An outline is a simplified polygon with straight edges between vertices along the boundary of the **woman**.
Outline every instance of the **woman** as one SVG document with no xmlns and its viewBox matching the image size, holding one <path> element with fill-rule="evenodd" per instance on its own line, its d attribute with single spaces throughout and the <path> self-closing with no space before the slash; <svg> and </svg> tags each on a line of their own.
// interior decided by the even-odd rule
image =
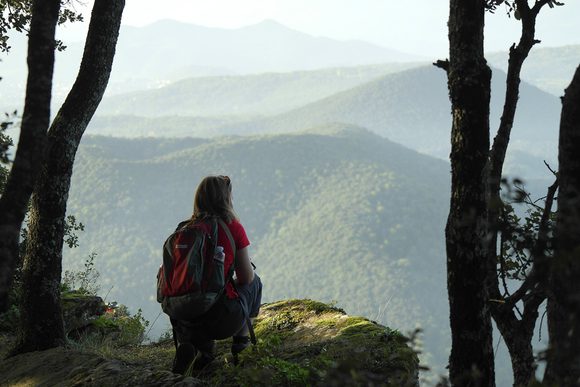
<svg viewBox="0 0 580 387">
<path fill-rule="evenodd" d="M 234 253 L 232 244 L 223 225 L 228 228 L 236 248 L 234 285 L 227 277 L 224 295 L 207 313 L 193 321 L 171 319 L 177 348 L 172 372 L 183 374 L 190 367 L 195 370 L 201 369 L 214 359 L 215 340 L 233 336 L 232 352 L 235 356 L 249 345 L 249 328 L 246 322 L 258 315 L 261 300 L 262 286 L 260 279 L 254 272 L 248 251 L 249 241 L 245 231 L 233 209 L 231 180 L 226 176 L 208 176 L 203 179 L 197 189 L 194 200 L 194 212 L 190 220 L 181 223 L 178 227 L 217 218 L 223 221 L 218 227 L 218 245 L 222 246 L 225 254 L 224 263 L 224 276 L 228 275 L 230 267 L 234 262 Z"/>
</svg>

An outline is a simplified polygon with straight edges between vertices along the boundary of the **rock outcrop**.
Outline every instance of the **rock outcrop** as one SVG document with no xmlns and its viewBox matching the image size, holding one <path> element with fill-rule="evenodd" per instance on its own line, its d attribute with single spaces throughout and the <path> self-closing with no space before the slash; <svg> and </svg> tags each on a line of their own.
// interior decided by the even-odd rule
<svg viewBox="0 0 580 387">
<path fill-rule="evenodd" d="M 194 378 L 169 373 L 174 352 L 173 341 L 167 340 L 155 344 L 114 348 L 107 342 L 108 348 L 86 347 L 76 344 L 69 347 L 25 354 L 6 359 L 0 365 L 0 385 L 87 386 L 173 386 L 221 385 L 352 386 L 418 386 L 418 360 L 416 354 L 408 345 L 406 338 L 398 332 L 375 323 L 365 318 L 349 316 L 339 309 L 319 302 L 308 300 L 288 300 L 264 305 L 260 316 L 254 324 L 259 345 L 246 349 L 240 356 L 240 364 L 234 367 L 229 351 L 231 340 L 219 341 L 217 348 L 217 356 L 214 362 Z"/>
<path fill-rule="evenodd" d="M 93 321 L 106 312 L 106 306 L 101 297 L 83 294 L 76 292 L 64 292 L 61 296 L 61 305 L 63 313 L 63 319 L 67 335 L 77 337 L 81 335 L 83 331 L 90 327 Z"/>
</svg>

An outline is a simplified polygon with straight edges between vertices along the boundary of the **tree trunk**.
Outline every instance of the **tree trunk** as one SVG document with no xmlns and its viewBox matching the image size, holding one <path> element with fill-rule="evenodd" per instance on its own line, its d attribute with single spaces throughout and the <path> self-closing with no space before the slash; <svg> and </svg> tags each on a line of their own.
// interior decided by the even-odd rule
<svg viewBox="0 0 580 387">
<path fill-rule="evenodd" d="M 486 286 L 486 238 L 488 238 L 485 170 L 489 149 L 489 109 L 491 72 L 486 63 L 483 53 L 484 1 L 474 1 L 450 0 L 449 30 L 450 56 L 448 71 L 448 85 L 452 108 L 451 159 L 452 179 L 450 211 L 446 227 L 447 275 L 452 341 L 449 369 L 451 383 L 455 386 L 495 386 L 491 317 L 488 305 L 488 296 Z"/>
<path fill-rule="evenodd" d="M 64 340 L 65 336 L 60 305 L 60 287 L 62 264 L 62 251 L 67 200 L 75 155 L 82 136 L 105 91 L 111 70 L 125 0 L 95 0 L 82 61 L 77 79 L 52 125 L 49 131 L 49 144 L 48 157 L 32 196 L 32 203 L 30 229 L 23 269 L 23 298 L 21 306 L 21 330 L 19 338 L 18 351 L 22 352 L 49 348 L 60 345 Z"/>
<path fill-rule="evenodd" d="M 547 2 L 536 2 L 531 9 L 526 0 L 516 0 L 515 4 L 520 15 L 521 33 L 519 42 L 510 48 L 506 81 L 506 92 L 500 124 L 490 152 L 487 165 L 488 225 L 490 232 L 488 240 L 488 289 L 491 300 L 500 301 L 503 297 L 499 283 L 497 242 L 501 215 L 504 205 L 500 196 L 500 190 L 503 167 L 515 116 L 519 95 L 520 75 L 523 64 L 533 46 L 540 42 L 535 39 L 536 18 Z M 491 313 L 510 353 L 514 378 L 514 386 L 527 386 L 534 375 L 535 363 L 531 342 L 536 321 L 538 317 L 538 309 L 545 297 L 544 286 L 534 286 L 540 282 L 545 283 L 538 274 L 541 270 L 535 270 L 533 277 L 534 284 L 530 286 L 531 279 L 522 285 L 520 299 L 509 300 L 505 303 L 491 303 Z M 541 247 L 545 245 L 545 241 L 539 241 L 532 256 L 535 267 L 545 260 L 545 250 Z M 517 302 L 526 296 L 524 313 L 521 319 L 517 318 L 514 309 Z M 532 289 L 528 293 L 522 289 L 528 286 Z"/>
<path fill-rule="evenodd" d="M 0 202 L 0 313 L 6 310 L 8 295 L 19 254 L 18 246 L 21 226 L 27 210 L 29 200 L 41 165 L 44 161 L 48 127 L 50 120 L 50 109 L 55 43 L 55 30 L 60 8 L 60 0 L 35 0 L 32 6 L 32 17 L 30 26 L 27 62 L 28 66 L 28 74 L 25 103 L 18 146 L 13 165 Z"/>
<path fill-rule="evenodd" d="M 515 317 L 511 308 L 502 310 L 498 309 L 494 315 L 496 323 L 506 343 L 510 356 L 514 379 L 514 386 L 522 387 L 528 386 L 533 376 L 535 369 L 535 361 L 533 353 L 532 341 L 535 324 L 538 316 L 537 307 L 535 307 L 535 315 L 520 321 Z"/>
<path fill-rule="evenodd" d="M 559 175 L 560 185 L 558 201 L 558 211 L 556 223 L 554 261 L 551 267 L 548 297 L 548 322 L 550 337 L 550 347 L 548 353 L 548 362 L 545 380 L 556 385 L 567 386 L 580 385 L 580 215 L 580 135 L 580 67 L 578 67 L 571 83 L 564 94 L 560 127 L 559 150 Z"/>
</svg>

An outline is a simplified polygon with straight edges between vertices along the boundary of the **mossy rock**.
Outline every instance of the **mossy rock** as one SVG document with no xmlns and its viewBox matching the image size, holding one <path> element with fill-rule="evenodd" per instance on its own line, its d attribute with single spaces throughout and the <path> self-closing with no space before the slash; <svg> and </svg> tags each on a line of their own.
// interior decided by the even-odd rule
<svg viewBox="0 0 580 387">
<path fill-rule="evenodd" d="M 198 386 L 272 386 L 418 386 L 418 359 L 404 335 L 362 317 L 347 316 L 343 310 L 312 300 L 288 300 L 264 305 L 255 324 L 258 345 L 241 352 L 239 366 L 233 366 L 230 350 L 231 339 L 218 342 L 215 361 L 193 378 L 173 374 L 169 371 L 175 351 L 172 340 L 146 345 L 113 346 L 105 339 L 102 347 L 83 348 L 76 344 L 69 348 L 59 348 L 19 355 L 0 362 L 0 385 L 6 384 L 75 386 L 79 385 L 96 386 L 138 385 L 157 386 Z"/>
<path fill-rule="evenodd" d="M 215 372 L 212 383 L 240 385 L 337 385 L 418 386 L 418 359 L 416 354 L 408 345 L 408 340 L 398 332 L 387 328 L 365 318 L 349 316 L 342 310 L 313 300 L 288 300 L 264 305 L 258 318 L 255 323 L 255 331 L 258 338 L 258 345 L 243 352 L 240 357 L 241 365 L 237 367 L 225 363 L 224 372 Z"/>
<path fill-rule="evenodd" d="M 66 332 L 73 337 L 78 337 L 87 327 L 91 326 L 92 322 L 97 319 L 105 313 L 106 307 L 101 297 L 86 294 L 74 291 L 70 291 L 61 293 L 61 304 L 63 315 L 63 320 Z"/>
</svg>

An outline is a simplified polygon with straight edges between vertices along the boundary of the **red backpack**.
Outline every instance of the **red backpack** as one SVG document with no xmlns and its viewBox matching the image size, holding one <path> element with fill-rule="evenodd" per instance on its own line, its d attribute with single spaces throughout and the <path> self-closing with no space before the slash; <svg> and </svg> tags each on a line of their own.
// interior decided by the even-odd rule
<svg viewBox="0 0 580 387">
<path fill-rule="evenodd" d="M 206 313 L 216 302 L 225 291 L 225 286 L 232 278 L 235 267 L 235 243 L 228 227 L 221 219 L 211 218 L 202 222 L 192 224 L 188 222 L 182 222 L 174 233 L 169 236 L 163 246 L 163 262 L 159 269 L 157 277 L 157 300 L 162 306 L 163 311 L 172 318 L 180 320 L 192 320 Z M 218 234 L 218 223 L 225 232 L 230 242 L 234 256 L 234 261 L 226 276 L 224 272 L 224 255 L 222 246 L 217 246 Z"/>
</svg>

